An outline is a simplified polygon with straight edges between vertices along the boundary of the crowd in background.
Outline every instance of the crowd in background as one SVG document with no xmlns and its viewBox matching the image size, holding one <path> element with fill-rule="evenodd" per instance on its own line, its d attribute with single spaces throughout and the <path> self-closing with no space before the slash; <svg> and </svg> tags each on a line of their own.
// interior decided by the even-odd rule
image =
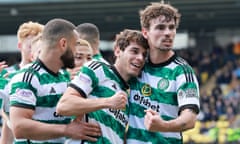
<svg viewBox="0 0 240 144">
<path fill-rule="evenodd" d="M 240 55 L 239 48 L 237 44 L 229 44 L 227 47 L 215 46 L 210 50 L 205 51 L 201 49 L 197 49 L 193 48 L 186 49 L 176 50 L 177 54 L 185 58 L 194 69 L 198 78 L 200 86 L 200 95 L 201 111 L 199 115 L 199 119 L 201 122 L 216 121 L 223 118 L 230 122 L 230 126 L 237 128 L 237 117 L 240 112 L 240 82 L 239 84 L 240 76 Z M 111 50 L 107 51 L 102 51 L 103 57 L 112 64 L 113 62 L 113 54 Z M 7 61 L 11 64 L 18 60 L 19 55 L 17 54 L 13 57 L 8 57 Z M 2 57 L 0 58 L 6 60 L 6 58 Z"/>
<path fill-rule="evenodd" d="M 240 80 L 240 54 L 238 53 L 237 46 L 233 44 L 230 44 L 226 47 L 216 46 L 212 49 L 207 51 L 200 49 L 196 49 L 194 48 L 177 50 L 176 52 L 181 56 L 186 59 L 189 63 L 194 69 L 197 75 L 200 86 L 201 92 L 200 96 L 201 108 L 201 116 L 200 120 L 204 121 L 217 120 L 224 114 L 230 121 L 234 121 L 235 117 L 240 113 L 240 106 L 239 108 L 240 100 L 240 84 L 238 80 Z M 111 50 L 106 51 L 102 51 L 104 58 L 111 63 L 113 63 L 113 54 Z M 13 57 L 14 60 L 9 59 L 10 62 L 16 60 L 17 57 Z M 206 85 L 210 84 L 207 88 L 202 88 Z M 210 79 L 213 78 L 213 80 Z"/>
<path fill-rule="evenodd" d="M 179 51 L 180 55 L 189 61 L 190 65 L 194 66 L 200 84 L 201 92 L 200 96 L 201 106 L 202 113 L 203 115 L 201 119 L 203 121 L 218 120 L 220 116 L 225 115 L 229 121 L 233 121 L 236 115 L 239 114 L 240 110 L 239 103 L 240 105 L 240 85 L 238 80 L 240 79 L 240 63 L 239 54 L 235 45 L 231 44 L 225 48 L 224 47 L 216 46 L 211 50 L 206 52 L 207 51 L 192 49 L 194 50 L 188 49 Z M 208 87 L 203 89 L 204 84 L 205 86 L 210 84 Z M 212 78 L 214 80 L 209 80 Z"/>
<path fill-rule="evenodd" d="M 204 133 L 209 131 L 211 129 L 216 128 L 216 123 L 221 120 L 227 121 L 229 123 L 228 128 L 236 129 L 236 133 L 239 133 L 239 129 L 240 99 L 240 59 L 239 46 L 236 44 L 229 44 L 227 47 L 216 46 L 212 49 L 208 51 L 204 51 L 201 49 L 190 49 L 180 50 L 178 53 L 187 60 L 194 68 L 200 84 L 200 97 L 201 111 L 198 118 L 201 123 L 215 122 L 215 124 L 210 126 L 202 126 L 199 133 Z M 235 134 L 236 138 L 232 141 L 239 141 L 240 136 Z"/>
</svg>

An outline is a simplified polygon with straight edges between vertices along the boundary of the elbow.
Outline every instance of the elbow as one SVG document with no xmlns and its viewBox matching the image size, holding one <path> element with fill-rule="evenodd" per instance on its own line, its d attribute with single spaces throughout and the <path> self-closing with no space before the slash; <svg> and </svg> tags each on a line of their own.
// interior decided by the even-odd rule
<svg viewBox="0 0 240 144">
<path fill-rule="evenodd" d="M 189 124 L 188 129 L 193 129 L 195 126 L 195 121 L 190 123 Z"/>
<path fill-rule="evenodd" d="M 60 115 L 67 115 L 67 111 L 63 103 L 59 102 L 61 103 L 58 103 L 56 109 L 56 113 Z"/>
<path fill-rule="evenodd" d="M 192 129 L 196 126 L 195 125 L 196 120 L 192 119 L 194 120 L 189 121 L 187 124 L 186 129 L 185 127 L 184 131 L 187 130 Z"/>
<path fill-rule="evenodd" d="M 23 129 L 21 125 L 12 125 L 12 129 L 11 127 L 14 137 L 17 139 L 27 139 L 27 137 L 26 137 Z"/>
<path fill-rule="evenodd" d="M 71 110 L 70 106 L 66 100 L 62 99 L 58 102 L 58 103 L 56 107 L 56 113 L 59 115 L 68 116 L 72 116 Z"/>
</svg>

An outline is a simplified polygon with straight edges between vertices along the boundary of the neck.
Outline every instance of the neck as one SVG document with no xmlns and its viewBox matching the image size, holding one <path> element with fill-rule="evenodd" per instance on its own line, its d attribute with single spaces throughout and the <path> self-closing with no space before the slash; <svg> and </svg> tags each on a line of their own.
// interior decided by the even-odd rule
<svg viewBox="0 0 240 144">
<path fill-rule="evenodd" d="M 116 62 L 114 65 L 117 71 L 123 79 L 126 83 L 130 78 L 126 73 L 126 70 L 122 69 Z"/>
<path fill-rule="evenodd" d="M 162 63 L 166 61 L 171 57 L 174 55 L 174 51 L 171 50 L 167 51 L 161 51 L 157 49 L 150 49 L 149 53 L 150 55 L 150 59 L 153 64 L 157 64 Z"/>
<path fill-rule="evenodd" d="M 93 51 L 93 55 L 99 54 L 100 53 L 99 46 L 97 43 L 91 43 L 91 46 Z"/>
<path fill-rule="evenodd" d="M 39 58 L 44 64 L 47 68 L 55 73 L 56 73 L 61 69 L 63 65 L 61 61 L 60 57 L 57 52 L 57 51 L 52 50 L 48 50 L 47 52 L 42 51 L 39 56 Z"/>
<path fill-rule="evenodd" d="M 100 54 L 100 52 L 98 48 L 93 48 L 93 55 Z"/>
<path fill-rule="evenodd" d="M 26 65 L 30 63 L 31 62 L 23 59 L 22 59 L 19 65 L 20 69 Z"/>
</svg>

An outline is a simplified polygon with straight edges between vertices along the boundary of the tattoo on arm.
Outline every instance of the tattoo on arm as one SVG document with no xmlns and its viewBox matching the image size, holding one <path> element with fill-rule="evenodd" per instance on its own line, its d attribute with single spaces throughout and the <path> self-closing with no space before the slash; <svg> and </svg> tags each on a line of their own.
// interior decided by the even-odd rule
<svg viewBox="0 0 240 144">
<path fill-rule="evenodd" d="M 187 123 L 183 122 L 181 125 L 181 131 L 185 131 L 187 128 L 186 127 Z"/>
<path fill-rule="evenodd" d="M 188 127 L 188 123 L 184 121 L 182 123 L 181 121 L 180 127 L 181 131 L 184 131 L 190 129 Z M 196 111 L 193 109 L 186 109 L 187 111 L 194 115 L 196 115 Z"/>
</svg>

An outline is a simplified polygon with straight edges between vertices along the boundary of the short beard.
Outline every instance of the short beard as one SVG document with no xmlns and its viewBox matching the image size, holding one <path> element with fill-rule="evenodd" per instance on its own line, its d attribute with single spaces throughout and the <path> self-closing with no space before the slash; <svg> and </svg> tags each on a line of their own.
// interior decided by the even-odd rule
<svg viewBox="0 0 240 144">
<path fill-rule="evenodd" d="M 60 57 L 63 63 L 63 68 L 74 68 L 75 66 L 73 53 L 69 50 L 68 50 Z"/>
</svg>

